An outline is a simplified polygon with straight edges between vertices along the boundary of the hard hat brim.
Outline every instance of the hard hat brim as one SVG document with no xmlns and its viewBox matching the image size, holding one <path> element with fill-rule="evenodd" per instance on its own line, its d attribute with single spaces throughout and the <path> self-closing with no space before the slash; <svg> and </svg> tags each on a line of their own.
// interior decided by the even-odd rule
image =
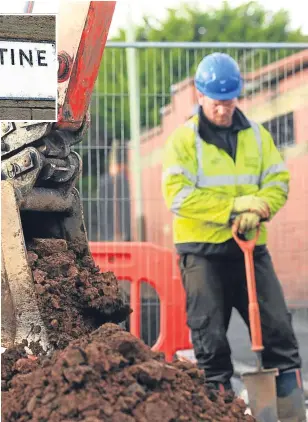
<svg viewBox="0 0 308 422">
<path fill-rule="evenodd" d="M 243 87 L 243 80 L 241 80 L 236 90 L 228 92 L 211 92 L 207 90 L 202 89 L 201 90 L 199 85 L 195 80 L 195 85 L 198 91 L 202 94 L 209 98 L 213 100 L 218 100 L 222 101 L 233 100 L 234 98 L 238 98 L 241 94 Z"/>
<path fill-rule="evenodd" d="M 240 86 L 234 91 L 222 93 L 214 93 L 208 92 L 205 94 L 204 95 L 212 99 L 217 100 L 231 100 L 239 97 L 241 93 L 243 85 L 244 84 L 240 83 Z"/>
</svg>

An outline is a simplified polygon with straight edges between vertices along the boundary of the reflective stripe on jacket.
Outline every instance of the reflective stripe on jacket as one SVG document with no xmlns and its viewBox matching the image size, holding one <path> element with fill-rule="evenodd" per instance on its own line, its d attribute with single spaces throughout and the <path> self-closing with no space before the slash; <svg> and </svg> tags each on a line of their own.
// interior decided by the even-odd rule
<svg viewBox="0 0 308 422">
<path fill-rule="evenodd" d="M 235 197 L 253 194 L 262 198 L 270 205 L 271 219 L 286 202 L 288 194 L 290 175 L 270 134 L 263 126 L 250 120 L 251 127 L 238 132 L 236 158 L 235 162 L 225 151 L 201 139 L 198 133 L 198 116 L 196 115 L 172 133 L 166 143 L 163 161 L 162 190 L 167 207 L 174 213 L 173 232 L 175 243 L 196 242 L 221 243 L 231 239 L 232 235 L 229 223 Z M 261 233 L 258 244 L 266 244 L 266 232 L 265 225 L 261 224 Z"/>
</svg>

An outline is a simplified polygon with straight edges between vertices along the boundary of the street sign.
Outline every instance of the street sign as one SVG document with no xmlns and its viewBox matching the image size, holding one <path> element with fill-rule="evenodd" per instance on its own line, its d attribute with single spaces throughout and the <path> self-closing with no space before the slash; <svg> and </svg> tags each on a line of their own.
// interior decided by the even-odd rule
<svg viewBox="0 0 308 422">
<path fill-rule="evenodd" d="M 57 77 L 58 65 L 56 53 L 55 43 L 23 41 L 0 40 L 0 99 L 41 100 L 56 100 L 57 96 Z"/>
</svg>

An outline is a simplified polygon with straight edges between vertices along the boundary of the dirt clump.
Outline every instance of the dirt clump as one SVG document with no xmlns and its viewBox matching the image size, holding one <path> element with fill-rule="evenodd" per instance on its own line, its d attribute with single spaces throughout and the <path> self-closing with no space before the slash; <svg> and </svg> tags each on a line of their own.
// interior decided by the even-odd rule
<svg viewBox="0 0 308 422">
<path fill-rule="evenodd" d="M 95 265 L 93 258 L 80 244 L 67 243 L 64 239 L 33 239 L 27 246 L 29 264 L 32 270 L 41 315 L 47 329 L 51 345 L 58 350 L 67 346 L 70 341 L 90 333 L 105 322 L 121 322 L 129 315 L 130 311 L 129 305 L 124 302 L 121 296 L 117 279 L 112 272 L 100 273 L 99 267 Z"/>
<path fill-rule="evenodd" d="M 62 350 L 55 351 L 51 357 L 42 357 L 31 371 L 15 375 L 11 381 L 9 390 L 2 393 L 2 422 L 23 422 L 27 421 L 40 422 L 72 422 L 76 421 L 91 422 L 189 422 L 206 421 L 219 422 L 254 421 L 253 417 L 244 414 L 246 404 L 240 399 L 235 399 L 230 403 L 225 401 L 224 396 L 219 394 L 212 401 L 207 395 L 204 386 L 202 373 L 193 363 L 177 361 L 169 364 L 164 361 L 162 354 L 153 351 L 141 341 L 122 329 L 117 324 L 106 323 L 91 334 L 70 342 L 69 346 Z"/>
<path fill-rule="evenodd" d="M 24 348 L 24 344 L 20 344 L 5 350 L 1 355 L 1 390 L 3 391 L 8 389 L 9 383 L 13 376 L 19 372 L 16 370 L 15 363 L 19 360 L 28 357 Z"/>
</svg>

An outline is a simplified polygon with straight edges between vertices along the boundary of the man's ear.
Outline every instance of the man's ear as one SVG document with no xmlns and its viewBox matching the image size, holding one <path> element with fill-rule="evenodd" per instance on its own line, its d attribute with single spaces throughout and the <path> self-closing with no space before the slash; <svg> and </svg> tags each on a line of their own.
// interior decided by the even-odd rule
<svg viewBox="0 0 308 422">
<path fill-rule="evenodd" d="M 197 90 L 196 93 L 197 95 L 197 99 L 200 106 L 202 106 L 203 94 L 201 93 Z"/>
</svg>

